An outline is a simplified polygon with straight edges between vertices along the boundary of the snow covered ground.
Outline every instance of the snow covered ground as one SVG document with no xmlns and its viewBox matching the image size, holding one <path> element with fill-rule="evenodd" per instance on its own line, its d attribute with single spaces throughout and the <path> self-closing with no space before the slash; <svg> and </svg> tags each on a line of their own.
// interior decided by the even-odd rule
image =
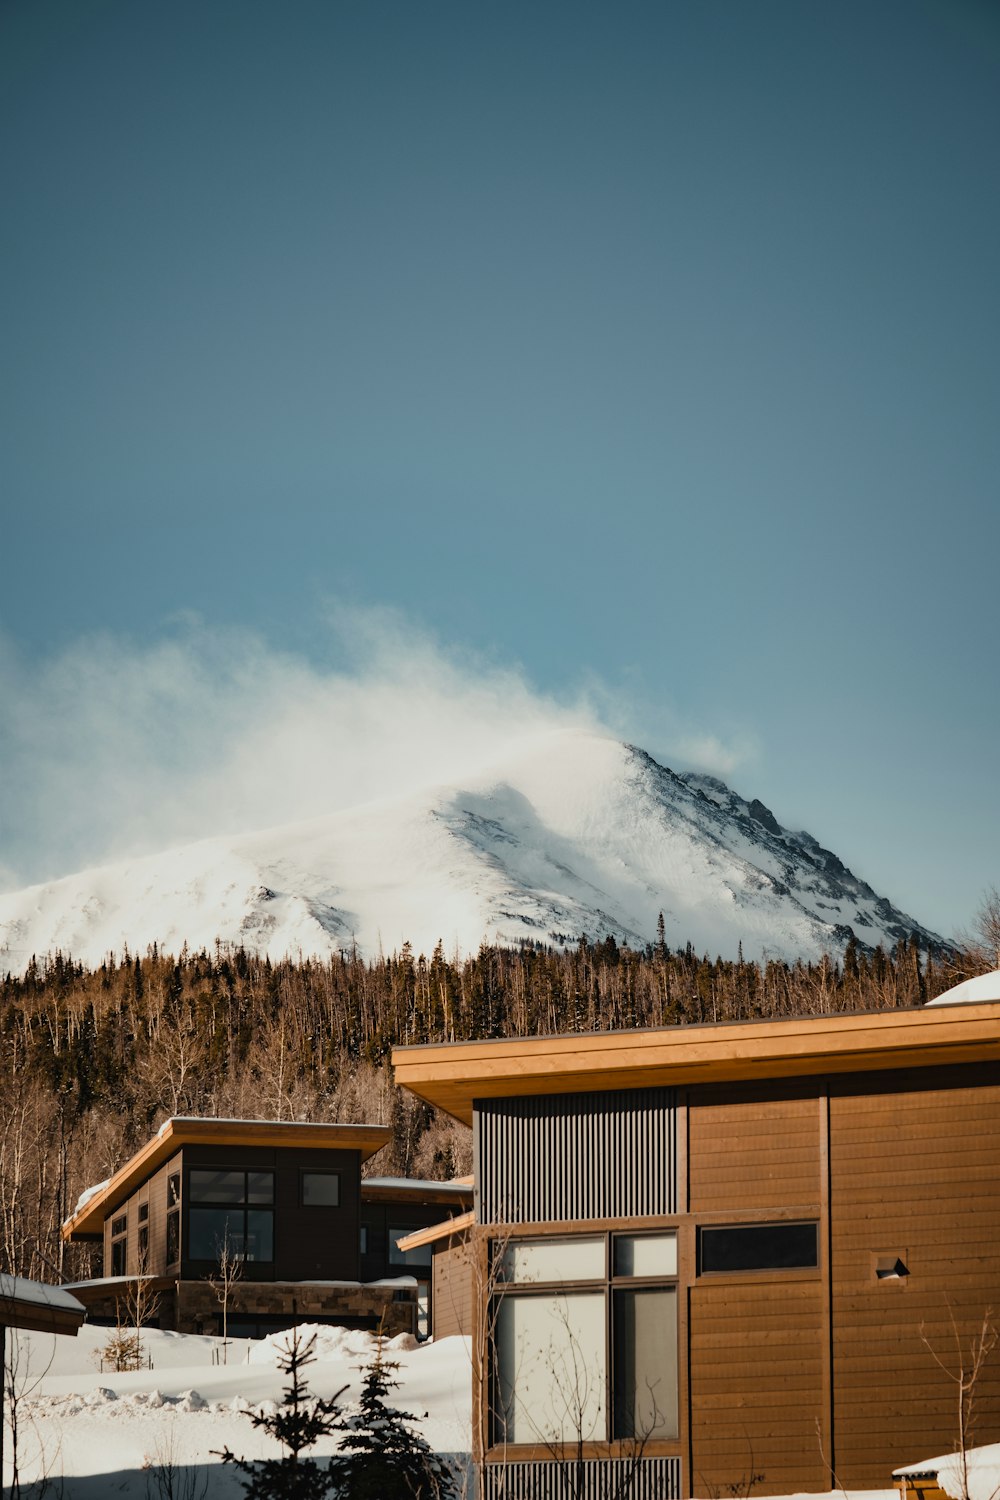
<svg viewBox="0 0 1000 1500">
<path fill-rule="evenodd" d="M 65 1500 L 105 1500 L 109 1497 L 158 1497 L 151 1466 L 172 1463 L 181 1480 L 207 1478 L 206 1500 L 235 1500 L 244 1493 L 233 1468 L 224 1468 L 212 1451 L 227 1447 L 247 1458 L 279 1455 L 277 1444 L 252 1427 L 245 1414 L 249 1407 L 280 1400 L 284 1378 L 277 1366 L 277 1347 L 287 1336 L 281 1333 L 263 1341 L 230 1340 L 227 1365 L 216 1364 L 222 1340 L 149 1330 L 142 1337 L 153 1369 L 118 1374 L 100 1370 L 100 1352 L 109 1330 L 85 1326 L 77 1338 L 10 1332 L 7 1339 L 16 1346 L 17 1384 L 22 1390 L 18 1451 L 23 1481 L 48 1473 Z M 387 1355 L 400 1363 L 395 1405 L 416 1415 L 418 1428 L 437 1451 L 457 1455 L 464 1465 L 469 1450 L 471 1371 L 467 1339 L 454 1337 L 420 1347 L 406 1334 L 387 1344 Z M 369 1333 L 323 1327 L 317 1329 L 317 1361 L 307 1369 L 312 1394 L 332 1397 L 346 1383 L 345 1406 L 355 1402 L 360 1388 L 360 1367 L 370 1359 L 376 1341 Z M 5 1434 L 4 1482 L 10 1483 L 10 1431 Z M 337 1444 L 332 1438 L 312 1450 L 318 1455 L 332 1452 Z"/>
<path fill-rule="evenodd" d="M 214 1452 L 226 1446 L 244 1457 L 277 1456 L 277 1446 L 247 1421 L 247 1409 L 280 1399 L 283 1377 L 277 1367 L 277 1352 L 288 1336 L 280 1333 L 262 1341 L 230 1340 L 227 1365 L 218 1364 L 221 1340 L 149 1330 L 143 1340 L 153 1368 L 123 1375 L 100 1370 L 100 1351 L 109 1331 L 85 1326 L 77 1338 L 21 1333 L 7 1337 L 16 1342 L 21 1425 L 19 1455 L 23 1482 L 47 1472 L 62 1500 L 159 1499 L 154 1466 L 172 1465 L 175 1500 L 236 1500 L 244 1493 L 234 1470 L 222 1466 Z M 436 1450 L 456 1457 L 464 1471 L 470 1447 L 471 1371 L 468 1341 L 458 1336 L 418 1346 L 408 1334 L 388 1342 L 388 1356 L 400 1363 L 395 1405 L 414 1414 L 417 1427 Z M 312 1393 L 331 1397 L 346 1383 L 345 1407 L 357 1400 L 361 1366 L 371 1358 L 375 1338 L 369 1333 L 322 1327 L 317 1329 L 317 1361 L 307 1368 Z M 898 1491 L 890 1489 L 850 1492 L 849 1500 L 898 1500 Z M 334 1438 L 316 1445 L 317 1456 L 334 1451 Z M 842 1490 L 808 1500 L 845 1500 Z M 8 1432 L 4 1478 L 9 1484 L 10 1457 Z"/>
</svg>

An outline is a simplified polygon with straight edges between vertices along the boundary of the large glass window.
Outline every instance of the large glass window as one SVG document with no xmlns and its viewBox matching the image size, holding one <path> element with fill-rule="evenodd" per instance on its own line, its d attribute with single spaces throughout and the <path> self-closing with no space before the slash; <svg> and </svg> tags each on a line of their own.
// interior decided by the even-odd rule
<svg viewBox="0 0 1000 1500">
<path fill-rule="evenodd" d="M 191 1169 L 188 1178 L 188 1255 L 190 1259 L 218 1261 L 223 1251 L 247 1261 L 270 1262 L 274 1259 L 273 1237 L 274 1173 L 269 1171 L 232 1169 Z"/>
<path fill-rule="evenodd" d="M 611 1234 L 507 1242 L 494 1248 L 493 1271 L 498 1290 L 493 1302 L 492 1441 L 516 1444 L 569 1444 L 616 1439 L 674 1439 L 678 1435 L 676 1237 L 672 1231 L 638 1235 Z"/>
</svg>

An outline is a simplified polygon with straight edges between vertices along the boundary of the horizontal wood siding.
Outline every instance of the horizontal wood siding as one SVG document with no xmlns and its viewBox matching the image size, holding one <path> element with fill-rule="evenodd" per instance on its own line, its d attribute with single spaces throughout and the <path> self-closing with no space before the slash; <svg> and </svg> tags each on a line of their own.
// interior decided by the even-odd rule
<svg viewBox="0 0 1000 1500">
<path fill-rule="evenodd" d="M 432 1302 L 433 1334 L 436 1339 L 458 1334 L 471 1335 L 473 1324 L 473 1296 L 474 1292 L 473 1251 L 467 1243 L 461 1243 L 436 1250 L 433 1259 Z"/>
<path fill-rule="evenodd" d="M 891 1469 L 954 1449 L 957 1438 L 955 1388 L 935 1362 L 931 1350 L 952 1370 L 956 1364 L 955 1328 L 966 1345 L 980 1327 L 987 1307 L 1000 1312 L 1000 1078 L 971 1087 L 953 1086 L 968 1079 L 967 1072 L 910 1078 L 909 1083 L 889 1077 L 831 1087 L 830 1116 L 832 1297 L 837 1477 L 846 1485 L 888 1484 Z M 1000 1359 L 993 1358 L 979 1390 L 976 1443 L 1000 1441 Z M 899 1255 L 910 1274 L 901 1280 L 876 1280 L 874 1260 Z"/>
<path fill-rule="evenodd" d="M 715 1284 L 703 1279 L 690 1292 L 690 1365 L 691 1491 L 694 1495 L 743 1493 L 754 1475 L 753 1495 L 829 1489 L 829 1479 L 821 1461 L 817 1431 L 823 1407 L 823 1285 L 817 1280 L 752 1279 Z"/>
<path fill-rule="evenodd" d="M 754 1211 L 819 1205 L 820 1199 L 820 1105 L 817 1085 L 783 1091 L 781 1083 L 768 1086 L 735 1086 L 727 1090 L 691 1090 L 689 1114 L 689 1175 L 691 1213 Z"/>
<path fill-rule="evenodd" d="M 478 1218 L 483 1223 L 546 1222 L 671 1215 L 677 1212 L 677 1114 L 675 1090 L 658 1088 L 477 1102 L 475 1139 Z"/>
</svg>

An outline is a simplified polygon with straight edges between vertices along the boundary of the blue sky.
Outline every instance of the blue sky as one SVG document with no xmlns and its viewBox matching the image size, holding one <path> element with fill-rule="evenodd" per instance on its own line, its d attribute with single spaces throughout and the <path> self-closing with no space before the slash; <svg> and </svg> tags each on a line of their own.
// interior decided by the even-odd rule
<svg viewBox="0 0 1000 1500">
<path fill-rule="evenodd" d="M 997 557 L 1000 552 L 1000 9 L 984 0 L 584 5 L 342 4 L 324 0 L 7 0 L 0 8 L 0 454 L 4 510 L 0 730 L 8 793 L 0 793 L 0 868 L 8 885 L 98 857 L 119 817 L 106 742 L 129 740 L 134 766 L 187 755 L 143 693 L 114 691 L 174 664 L 163 698 L 212 722 L 208 701 L 255 690 L 247 656 L 315 678 L 366 670 L 342 624 L 392 616 L 395 648 L 430 650 L 469 681 L 517 676 L 543 701 L 596 701 L 606 722 L 670 763 L 705 761 L 789 825 L 806 827 L 918 920 L 947 933 L 970 920 L 986 886 L 998 881 Z M 86 836 L 61 841 L 50 810 L 76 799 L 94 810 Z M 102 741 L 91 735 L 94 704 L 106 703 Z"/>
</svg>

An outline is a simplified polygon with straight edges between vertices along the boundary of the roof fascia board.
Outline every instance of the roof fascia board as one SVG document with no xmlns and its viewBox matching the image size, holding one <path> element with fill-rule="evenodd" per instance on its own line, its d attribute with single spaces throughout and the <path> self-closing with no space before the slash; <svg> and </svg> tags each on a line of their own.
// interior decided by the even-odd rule
<svg viewBox="0 0 1000 1500">
<path fill-rule="evenodd" d="M 62 1225 L 61 1233 L 65 1241 L 103 1236 L 104 1219 L 174 1154 L 186 1145 L 302 1147 L 359 1151 L 361 1161 L 366 1161 L 392 1139 L 390 1127 L 353 1124 L 216 1120 L 189 1118 L 170 1118 L 140 1150 L 113 1175 L 108 1184 Z"/>
<path fill-rule="evenodd" d="M 734 1081 L 888 1069 L 1000 1058 L 1000 1002 L 969 1005 L 857 1013 L 695 1026 L 397 1048 L 392 1052 L 396 1081 L 425 1101 L 471 1124 L 474 1099 Z"/>
</svg>

